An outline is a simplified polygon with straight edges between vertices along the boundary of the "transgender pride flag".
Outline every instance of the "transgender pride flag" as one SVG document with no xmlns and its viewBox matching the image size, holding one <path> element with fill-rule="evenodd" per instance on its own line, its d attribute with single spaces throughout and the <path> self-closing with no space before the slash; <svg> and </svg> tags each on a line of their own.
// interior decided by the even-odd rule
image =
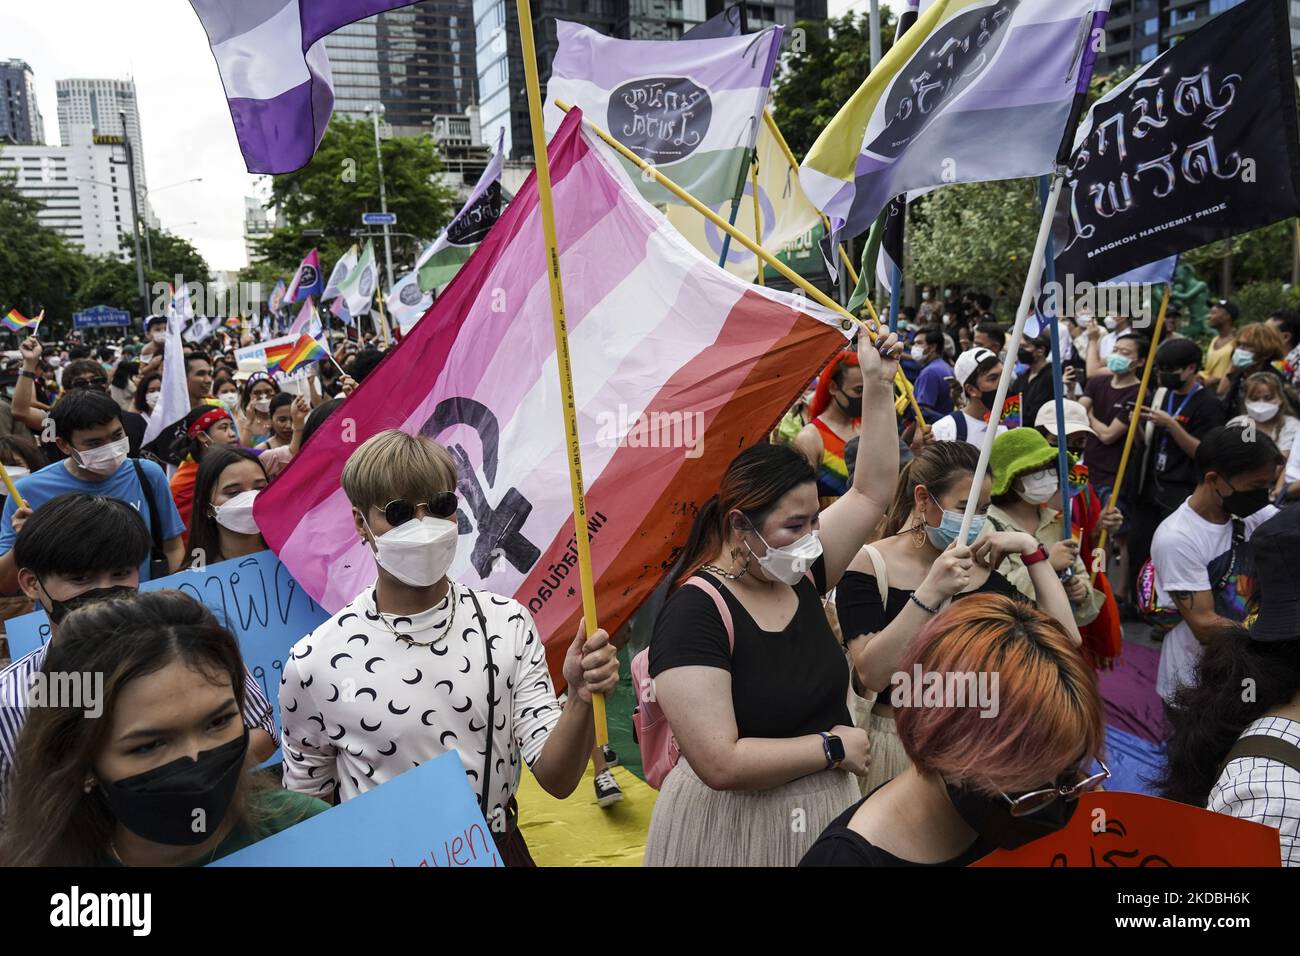
<svg viewBox="0 0 1300 956">
<path fill-rule="evenodd" d="M 240 147 L 249 173 L 286 173 L 302 167 L 311 160 L 331 117 L 334 100 L 331 73 L 323 39 L 343 26 L 381 12 L 409 5 L 415 0 L 189 0 L 207 34 L 225 90 Z"/>
<path fill-rule="evenodd" d="M 555 209 L 600 624 L 612 633 L 653 589 L 687 535 L 696 510 L 716 492 L 725 467 L 740 450 L 766 437 L 804 386 L 847 340 L 836 315 L 793 295 L 758 287 L 717 267 L 694 248 L 645 200 L 583 132 L 576 109 L 564 121 L 549 146 Z M 515 598 L 530 609 L 553 654 L 563 656 L 581 611 L 571 497 L 542 230 L 535 181 L 532 176 L 426 315 L 313 435 L 293 462 L 257 499 L 254 514 L 265 539 L 311 596 L 334 612 L 376 579 L 371 552 L 358 538 L 338 479 L 347 457 L 368 437 L 388 427 L 428 435 L 447 446 L 459 462 L 460 538 L 451 578 Z"/>
</svg>

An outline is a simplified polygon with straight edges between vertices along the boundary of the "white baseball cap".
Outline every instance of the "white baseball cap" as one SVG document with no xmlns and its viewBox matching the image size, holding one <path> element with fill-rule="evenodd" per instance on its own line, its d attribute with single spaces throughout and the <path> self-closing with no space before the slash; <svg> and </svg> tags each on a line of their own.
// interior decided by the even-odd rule
<svg viewBox="0 0 1300 956">
<path fill-rule="evenodd" d="M 1077 401 L 1066 399 L 1063 404 L 1067 438 L 1079 432 L 1085 432 L 1096 435 L 1090 424 L 1087 410 Z M 1048 401 L 1039 408 L 1034 422 L 1035 426 L 1044 428 L 1053 436 L 1057 436 L 1057 425 L 1055 401 Z"/>
<path fill-rule="evenodd" d="M 975 347 L 960 354 L 954 365 L 954 376 L 959 386 L 965 386 L 978 367 L 990 360 L 997 361 L 997 355 L 988 349 L 981 347 Z"/>
</svg>

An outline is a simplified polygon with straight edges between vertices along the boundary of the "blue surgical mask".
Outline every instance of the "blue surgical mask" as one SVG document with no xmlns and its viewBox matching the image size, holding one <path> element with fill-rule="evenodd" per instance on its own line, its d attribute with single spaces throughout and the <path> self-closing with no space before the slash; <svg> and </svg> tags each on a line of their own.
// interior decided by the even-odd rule
<svg viewBox="0 0 1300 956">
<path fill-rule="evenodd" d="M 925 524 L 926 534 L 932 546 L 941 551 L 945 550 L 958 538 L 963 520 L 963 513 L 950 511 L 945 509 L 942 513 L 942 518 L 940 524 L 937 528 Z M 983 528 L 986 519 L 986 515 L 975 515 L 970 528 L 968 540 L 973 541 L 977 539 Z"/>
<path fill-rule="evenodd" d="M 1111 353 L 1107 358 L 1106 363 L 1108 368 L 1113 374 L 1120 375 L 1128 373 L 1132 367 L 1132 362 L 1128 357 L 1115 353 Z"/>
<path fill-rule="evenodd" d="M 1247 349 L 1241 348 L 1235 348 L 1232 357 L 1232 363 L 1235 367 L 1244 368 L 1255 364 L 1255 356 L 1253 352 Z"/>
</svg>

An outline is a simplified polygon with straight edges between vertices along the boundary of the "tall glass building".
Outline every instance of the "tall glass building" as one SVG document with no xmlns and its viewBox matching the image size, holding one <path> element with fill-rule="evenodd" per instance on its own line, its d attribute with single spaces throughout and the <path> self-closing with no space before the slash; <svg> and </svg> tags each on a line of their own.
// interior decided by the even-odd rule
<svg viewBox="0 0 1300 956">
<path fill-rule="evenodd" d="M 1106 49 L 1098 55 L 1097 74 L 1103 74 L 1121 67 L 1132 68 L 1148 62 L 1172 46 L 1177 39 L 1195 30 L 1208 19 L 1235 6 L 1244 0 L 1113 0 L 1106 29 Z M 1300 47 L 1300 0 L 1287 0 L 1290 18 L 1291 48 Z"/>
<path fill-rule="evenodd" d="M 18 145 L 43 145 L 45 141 L 43 119 L 38 106 L 31 67 L 24 60 L 12 59 L 0 62 L 0 141 Z"/>
<path fill-rule="evenodd" d="M 474 44 L 473 7 L 471 0 L 427 0 L 377 15 L 344 27 L 325 39 L 334 82 L 335 112 L 362 119 L 366 107 L 384 106 L 384 120 L 398 135 L 430 132 L 436 115 L 461 114 L 478 99 Z"/>
</svg>

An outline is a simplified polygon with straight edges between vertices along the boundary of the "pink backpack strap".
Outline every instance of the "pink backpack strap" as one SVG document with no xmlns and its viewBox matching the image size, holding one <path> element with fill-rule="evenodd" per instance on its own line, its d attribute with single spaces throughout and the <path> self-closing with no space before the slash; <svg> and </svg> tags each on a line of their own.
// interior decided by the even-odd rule
<svg viewBox="0 0 1300 956">
<path fill-rule="evenodd" d="M 703 591 L 710 596 L 714 603 L 724 626 L 729 642 L 729 650 L 734 653 L 734 626 L 732 616 L 724 597 L 716 586 L 703 577 L 697 576 L 692 576 L 683 584 L 693 586 Z"/>
</svg>

